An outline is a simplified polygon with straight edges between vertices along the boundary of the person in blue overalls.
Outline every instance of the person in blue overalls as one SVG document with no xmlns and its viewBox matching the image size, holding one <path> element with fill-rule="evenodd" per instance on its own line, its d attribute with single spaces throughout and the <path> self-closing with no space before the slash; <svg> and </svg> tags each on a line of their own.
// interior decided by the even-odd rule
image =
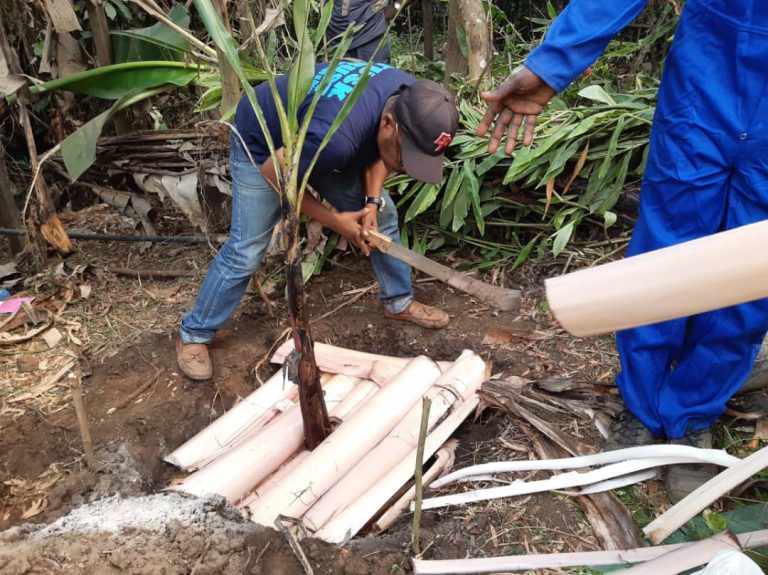
<svg viewBox="0 0 768 575">
<path fill-rule="evenodd" d="M 309 193 L 304 195 L 301 211 L 341 235 L 370 257 L 386 317 L 410 322 L 425 328 L 440 329 L 450 322 L 447 312 L 414 300 L 410 266 L 390 256 L 369 248 L 366 239 L 369 229 L 377 229 L 397 243 L 401 242 L 396 208 L 382 185 L 390 173 L 406 173 L 418 181 L 438 183 L 442 180 L 443 154 L 458 128 L 458 115 L 453 96 L 437 83 L 415 78 L 386 64 L 374 64 L 369 71 L 369 81 L 348 115 L 321 152 L 308 180 L 316 192 L 339 211 L 331 211 Z M 183 373 L 193 380 L 209 380 L 214 373 L 207 346 L 238 305 L 254 272 L 258 269 L 280 215 L 275 170 L 266 140 L 248 98 L 244 96 L 237 108 L 230 152 L 233 202 L 230 236 L 209 268 L 192 310 L 182 319 L 176 348 L 178 364 Z M 342 61 L 322 94 L 312 116 L 300 159 L 299 182 L 354 86 L 359 83 L 365 62 Z M 283 140 L 276 106 L 266 81 L 255 89 L 267 128 L 279 154 Z M 301 122 L 327 69 L 327 64 L 318 65 L 310 92 L 299 108 Z M 288 75 L 275 80 L 283 104 L 287 101 Z"/>
<path fill-rule="evenodd" d="M 642 186 L 640 215 L 626 254 L 630 256 L 684 242 L 768 218 L 768 3 L 764 0 L 687 0 L 665 65 Z M 658 437 L 672 443 L 711 447 L 711 428 L 748 375 L 768 328 L 768 300 L 762 300 L 617 333 L 617 344 L 622 368 L 616 382 L 628 409 L 615 420 L 606 444 L 607 449 L 651 443 Z M 572 0 L 550 27 L 542 44 L 494 91 L 483 95 L 489 106 L 477 132 L 482 135 L 495 123 L 488 150 L 494 153 L 507 129 L 506 152 L 511 153 L 522 125 L 524 146 L 532 143 L 536 118 L 549 101 L 597 59 L 613 36 L 636 17 L 647 0 Z M 666 479 L 671 498 L 676 501 L 709 478 L 714 470 L 701 466 L 671 466 Z"/>
</svg>

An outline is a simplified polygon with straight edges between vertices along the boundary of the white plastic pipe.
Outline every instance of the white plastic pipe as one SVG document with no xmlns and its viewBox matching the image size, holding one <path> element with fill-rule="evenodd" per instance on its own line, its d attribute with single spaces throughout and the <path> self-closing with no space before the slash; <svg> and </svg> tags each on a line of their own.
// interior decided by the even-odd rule
<svg viewBox="0 0 768 575">
<path fill-rule="evenodd" d="M 298 518 L 341 477 L 359 461 L 374 446 L 378 444 L 442 373 L 436 363 L 423 355 L 413 360 L 390 382 L 336 429 L 296 468 L 275 487 L 267 491 L 249 506 L 252 520 L 263 525 L 272 526 L 278 515 Z"/>
<path fill-rule="evenodd" d="M 547 300 L 554 316 L 567 331 L 576 336 L 590 336 L 692 315 L 741 303 L 768 297 L 768 249 L 763 249 L 768 243 L 768 220 L 632 257 L 545 280 Z"/>
</svg>

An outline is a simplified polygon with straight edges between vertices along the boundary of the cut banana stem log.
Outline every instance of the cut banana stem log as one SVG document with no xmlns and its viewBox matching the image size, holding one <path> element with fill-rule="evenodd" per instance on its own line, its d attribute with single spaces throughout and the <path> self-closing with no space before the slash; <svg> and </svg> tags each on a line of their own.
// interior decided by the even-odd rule
<svg viewBox="0 0 768 575">
<path fill-rule="evenodd" d="M 337 407 L 332 410 L 330 414 L 339 424 L 347 419 L 358 409 L 381 389 L 381 386 L 369 380 L 364 380 L 359 383 Z"/>
<path fill-rule="evenodd" d="M 341 423 L 353 412 L 379 390 L 380 386 L 369 380 L 359 382 L 351 392 L 338 404 L 330 409 L 330 415 L 334 421 Z M 302 450 L 270 476 L 257 486 L 255 490 L 243 499 L 237 506 L 246 507 L 258 498 L 259 494 L 278 485 L 281 480 L 309 455 L 310 451 Z"/>
<path fill-rule="evenodd" d="M 299 406 L 295 405 L 278 417 L 269 425 L 259 430 L 217 458 L 170 489 L 200 496 L 217 492 L 235 504 L 267 477 L 273 473 L 294 453 L 298 451 L 303 444 L 303 425 Z M 359 380 L 343 375 L 336 375 L 324 387 L 326 404 L 330 411 L 349 394 Z"/>
<path fill-rule="evenodd" d="M 752 248 L 768 244 L 768 221 L 763 221 L 621 260 L 545 280 L 547 300 L 554 316 L 567 331 L 576 336 L 595 335 L 692 315 L 741 303 L 768 297 L 768 250 Z"/>
<path fill-rule="evenodd" d="M 348 375 L 365 379 L 373 379 L 379 383 L 383 382 L 370 376 L 377 364 L 380 371 L 387 368 L 387 379 L 391 378 L 396 372 L 403 369 L 413 358 L 399 358 L 356 351 L 316 342 L 314 349 L 317 365 L 323 371 Z M 281 345 L 272 356 L 271 362 L 281 364 L 287 356 L 295 347 L 291 338 Z M 452 362 L 436 362 L 443 369 L 451 366 Z"/>
<path fill-rule="evenodd" d="M 252 520 L 263 525 L 271 526 L 279 515 L 298 518 L 341 477 L 383 439 L 386 435 L 420 398 L 441 374 L 439 367 L 430 359 L 422 356 L 413 360 L 389 383 L 366 402 L 315 449 L 309 457 L 275 487 L 267 491 L 249 506 Z"/>
<path fill-rule="evenodd" d="M 259 492 L 268 489 L 277 484 L 300 463 L 309 456 L 310 452 L 305 449 L 304 448 L 271 475 L 263 481 L 250 493 L 237 503 L 238 508 L 245 508 L 259 497 Z"/>
<path fill-rule="evenodd" d="M 204 463 L 213 459 L 222 451 L 234 444 L 239 439 L 254 432 L 267 423 L 281 411 L 274 406 L 285 408 L 289 406 L 286 401 L 297 395 L 297 386 L 289 382 L 284 382 L 282 370 L 276 373 L 260 387 L 237 404 L 231 409 L 167 456 L 163 460 L 185 470 L 197 469 Z"/>
<path fill-rule="evenodd" d="M 413 477 L 417 451 L 415 448 L 385 475 L 379 479 L 365 495 L 345 504 L 344 509 L 339 512 L 318 531 L 314 535 L 318 538 L 331 543 L 341 544 L 359 532 L 372 518 L 376 516 L 408 481 Z M 476 408 L 480 400 L 476 395 L 458 405 L 427 437 L 424 449 L 424 459 L 422 463 L 430 458 L 449 438 L 459 426 Z"/>
<path fill-rule="evenodd" d="M 416 404 L 388 434 L 382 441 L 378 444 L 308 510 L 303 517 L 303 524 L 312 531 L 316 531 L 332 518 L 336 512 L 342 510 L 344 502 L 354 500 L 363 495 L 379 478 L 387 473 L 411 451 L 415 448 L 418 442 L 422 410 L 421 404 Z M 465 351 L 457 360 L 451 368 L 444 373 L 426 393 L 432 404 L 429 414 L 428 429 L 432 429 L 437 422 L 447 413 L 456 402 L 475 394 L 486 377 L 486 363 L 471 351 Z"/>
<path fill-rule="evenodd" d="M 435 460 L 429 468 L 423 473 L 422 482 L 424 488 L 428 487 L 433 480 L 452 467 L 455 455 L 455 450 L 458 444 L 457 440 L 451 439 L 435 453 Z M 415 499 L 416 489 L 414 485 L 377 519 L 373 526 L 373 531 L 379 533 L 391 527 Z"/>
</svg>

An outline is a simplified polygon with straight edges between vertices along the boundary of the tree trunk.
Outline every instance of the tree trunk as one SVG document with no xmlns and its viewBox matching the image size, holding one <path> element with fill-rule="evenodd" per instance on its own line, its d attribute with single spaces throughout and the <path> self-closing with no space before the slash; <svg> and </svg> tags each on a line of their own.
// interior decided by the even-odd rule
<svg viewBox="0 0 768 575">
<path fill-rule="evenodd" d="M 95 49 L 98 66 L 106 66 L 112 64 L 111 47 L 108 24 L 104 9 L 103 4 L 97 0 L 87 0 L 87 8 L 92 36 Z"/>
<path fill-rule="evenodd" d="M 467 74 L 469 81 L 479 83 L 489 65 L 491 56 L 490 45 L 490 37 L 487 19 L 482 2 L 477 2 L 473 0 L 448 0 L 448 34 L 445 58 L 445 84 L 449 86 L 452 73 Z M 457 28 L 462 30 L 466 39 L 466 56 L 462 51 Z"/>
<path fill-rule="evenodd" d="M 424 40 L 424 55 L 430 61 L 434 59 L 433 44 L 434 46 L 433 31 L 433 13 L 432 0 L 422 0 L 422 20 Z"/>
<path fill-rule="evenodd" d="M 103 0 L 87 0 L 87 10 L 89 18 L 89 23 L 96 55 L 97 64 L 101 67 L 113 64 L 112 55 L 111 42 L 108 23 L 103 4 Z M 129 118 L 131 110 L 118 114 L 114 119 L 115 133 L 118 135 L 129 133 L 132 128 Z"/>
<path fill-rule="evenodd" d="M 14 201 L 11 187 L 11 183 L 6 169 L 5 158 L 5 148 L 0 140 L 0 226 L 12 229 L 23 229 L 22 221 L 17 207 Z M 12 252 L 16 254 L 21 253 L 26 246 L 26 239 L 23 237 L 17 237 L 11 236 L 9 239 Z"/>
<path fill-rule="evenodd" d="M 288 244 L 286 248 L 286 273 L 287 293 L 295 350 L 298 355 L 296 374 L 304 430 L 305 444 L 308 450 L 312 450 L 330 434 L 331 427 L 320 381 L 320 373 L 316 363 L 310 329 L 309 316 L 306 309 L 306 295 L 301 266 L 302 256 L 299 241 L 299 221 L 296 211 L 285 193 L 286 187 L 284 182 L 281 197 L 282 219 Z"/>
</svg>

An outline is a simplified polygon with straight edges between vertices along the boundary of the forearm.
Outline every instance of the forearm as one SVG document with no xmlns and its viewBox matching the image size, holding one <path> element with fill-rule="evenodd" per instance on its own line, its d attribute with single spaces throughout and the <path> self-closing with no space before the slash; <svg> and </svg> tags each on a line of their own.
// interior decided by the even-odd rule
<svg viewBox="0 0 768 575">
<path fill-rule="evenodd" d="M 380 197 L 385 182 L 388 175 L 388 171 L 383 161 L 380 160 L 365 168 L 364 175 L 364 184 L 366 197 Z"/>
<path fill-rule="evenodd" d="M 605 49 L 613 36 L 633 21 L 646 5 L 647 0 L 572 0 L 551 25 L 541 45 L 532 51 L 524 65 L 557 91 L 562 91 L 581 73 L 596 61 Z"/>
<path fill-rule="evenodd" d="M 338 232 L 336 225 L 337 223 L 337 215 L 331 210 L 325 206 L 319 201 L 308 191 L 306 191 L 303 198 L 301 208 L 301 212 L 310 218 L 320 223 L 324 227 Z"/>
</svg>

